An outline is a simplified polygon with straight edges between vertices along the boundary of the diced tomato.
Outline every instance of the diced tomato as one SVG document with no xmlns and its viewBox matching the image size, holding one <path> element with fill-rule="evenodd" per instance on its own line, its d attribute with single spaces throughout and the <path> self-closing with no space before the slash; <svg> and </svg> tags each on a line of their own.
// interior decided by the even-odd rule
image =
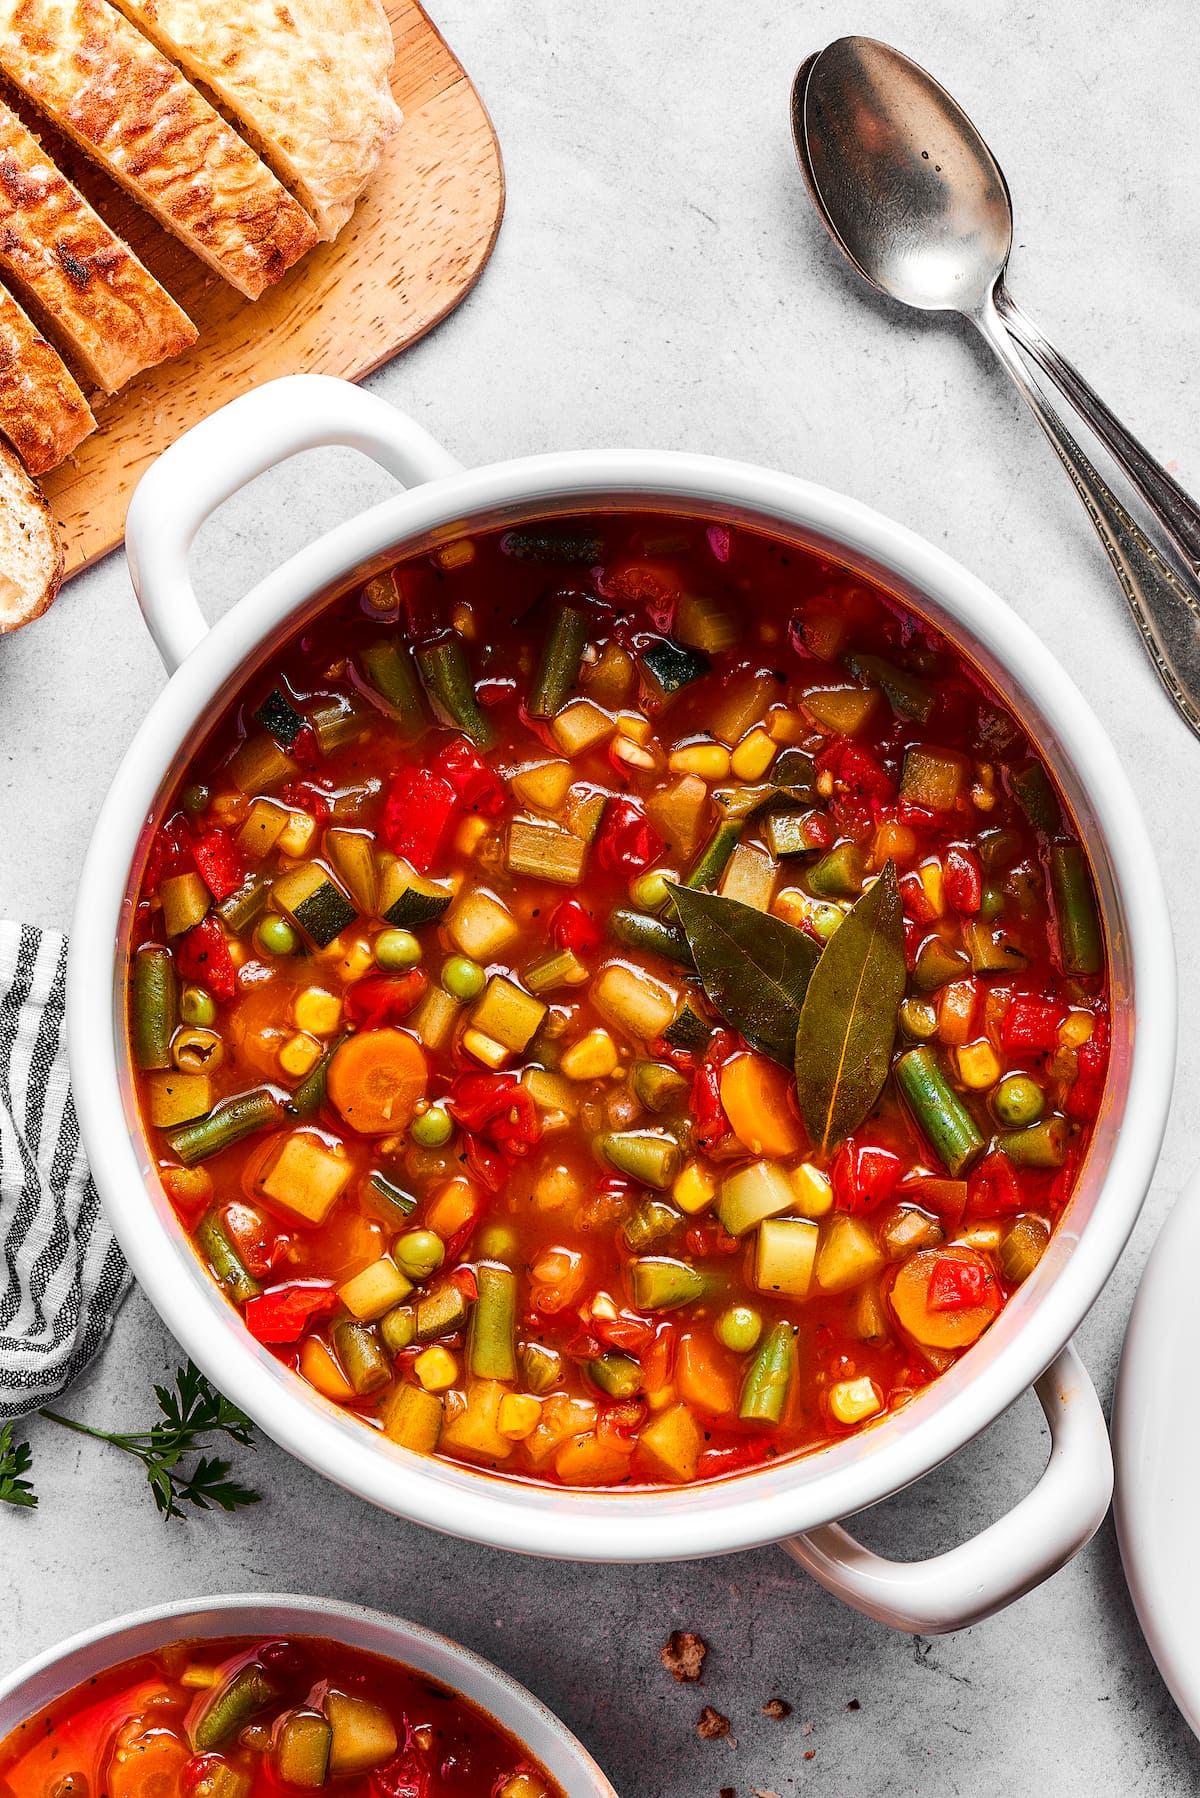
<svg viewBox="0 0 1200 1798">
<path fill-rule="evenodd" d="M 928 1283 L 926 1301 L 929 1310 L 935 1312 L 958 1310 L 978 1306 L 987 1302 L 991 1278 L 984 1264 L 946 1258 L 935 1263 Z"/>
<path fill-rule="evenodd" d="M 446 743 L 433 759 L 432 768 L 449 782 L 464 809 L 487 816 L 497 816 L 504 810 L 508 797 L 506 788 L 493 771 L 483 761 L 472 744 L 464 736 L 456 736 Z"/>
<path fill-rule="evenodd" d="M 1011 1051 L 1051 1051 L 1057 1047 L 1059 1027 L 1067 1015 L 1066 1008 L 1060 1001 L 1048 1001 L 1028 995 L 1019 994 L 1014 997 L 1002 1023 L 1001 1037 L 1004 1048 Z"/>
<path fill-rule="evenodd" d="M 245 881 L 245 862 L 237 846 L 223 829 L 217 827 L 207 832 L 194 843 L 192 851 L 196 867 L 216 901 L 223 901 Z"/>
<path fill-rule="evenodd" d="M 1104 1091 L 1109 1055 L 1107 1019 L 1097 1018 L 1091 1038 L 1079 1047 L 1077 1053 L 1078 1073 L 1065 1098 L 1064 1108 L 1070 1117 L 1088 1123 L 1097 1116 Z"/>
<path fill-rule="evenodd" d="M 968 1180 L 967 1209 L 976 1217 L 991 1217 L 1018 1212 L 1025 1208 L 1026 1201 L 1018 1173 L 1014 1165 L 1002 1151 L 997 1149 L 984 1156 L 971 1171 Z"/>
<path fill-rule="evenodd" d="M 376 976 L 360 980 L 347 990 L 345 1001 L 345 1014 L 350 1021 L 368 1030 L 402 1021 L 412 1011 L 427 989 L 429 979 L 422 969 L 414 969 L 397 976 Z"/>
<path fill-rule="evenodd" d="M 901 876 L 899 883 L 903 910 L 906 917 L 921 924 L 927 924 L 936 920 L 937 914 L 930 902 L 923 883 L 915 871 L 910 870 Z"/>
<path fill-rule="evenodd" d="M 676 1346 L 676 1332 L 674 1326 L 665 1323 L 658 1325 L 653 1343 L 640 1358 L 646 1388 L 651 1391 L 659 1390 L 669 1382 L 673 1371 Z"/>
<path fill-rule="evenodd" d="M 430 1774 L 420 1763 L 414 1752 L 406 1749 L 396 1758 L 370 1775 L 370 1786 L 374 1798 L 427 1798 Z"/>
<path fill-rule="evenodd" d="M 731 1134 L 731 1126 L 720 1096 L 720 1065 L 714 1058 L 706 1057 L 693 1077 L 690 1105 L 695 1142 L 703 1148 L 709 1149 Z"/>
<path fill-rule="evenodd" d="M 874 821 L 884 805 L 895 797 L 896 789 L 893 780 L 868 749 L 848 738 L 839 737 L 832 740 L 820 753 L 815 763 L 818 773 L 832 773 L 834 788 L 830 808 L 839 827 L 850 834 L 859 834 Z"/>
<path fill-rule="evenodd" d="M 305 1281 L 272 1288 L 249 1299 L 244 1308 L 244 1319 L 251 1334 L 262 1344 L 291 1343 L 298 1340 L 312 1319 L 336 1309 L 339 1303 L 337 1289 L 329 1282 Z"/>
<path fill-rule="evenodd" d="M 151 843 L 142 885 L 145 893 L 156 893 L 163 879 L 194 870 L 192 839 L 183 814 L 176 814 L 155 832 Z"/>
<path fill-rule="evenodd" d="M 210 915 L 185 934 L 176 951 L 177 968 L 183 979 L 204 985 L 219 1000 L 231 1000 L 236 990 L 236 973 L 226 937 L 217 919 Z"/>
<path fill-rule="evenodd" d="M 597 1418 L 597 1435 L 610 1439 L 614 1436 L 627 1438 L 639 1429 L 646 1416 L 646 1405 L 641 1400 L 626 1400 L 600 1406 Z"/>
<path fill-rule="evenodd" d="M 311 724 L 306 723 L 298 730 L 289 747 L 288 752 L 301 768 L 312 770 L 321 759 L 321 751 L 317 733 Z"/>
<path fill-rule="evenodd" d="M 613 1319 L 593 1317 L 591 1323 L 592 1332 L 606 1345 L 639 1359 L 655 1341 L 655 1327 L 644 1319 L 624 1316 Z"/>
<path fill-rule="evenodd" d="M 420 872 L 427 874 L 444 855 L 459 807 L 458 796 L 448 780 L 432 768 L 407 768 L 393 776 L 386 800 L 382 830 L 387 847 L 396 855 L 408 861 Z"/>
<path fill-rule="evenodd" d="M 641 802 L 632 798 L 611 798 L 606 807 L 594 845 L 597 860 L 601 868 L 611 872 L 638 873 L 660 856 L 665 846 L 662 838 L 650 823 Z"/>
<path fill-rule="evenodd" d="M 727 1447 L 706 1449 L 700 1455 L 697 1468 L 697 1478 L 701 1480 L 713 1478 L 763 1464 L 772 1455 L 769 1440 L 760 1438 L 750 1440 Z"/>
<path fill-rule="evenodd" d="M 221 1223 L 249 1272 L 257 1279 L 266 1279 L 285 1256 L 289 1245 L 289 1237 L 277 1229 L 259 1209 L 247 1203 L 234 1200 L 221 1209 Z"/>
<path fill-rule="evenodd" d="M 473 1269 L 465 1267 L 457 1267 L 450 1276 L 451 1283 L 455 1285 L 465 1299 L 469 1302 L 475 1302 L 478 1298 L 478 1286 L 476 1276 Z"/>
<path fill-rule="evenodd" d="M 313 781 L 300 780 L 287 783 L 282 789 L 279 797 L 285 805 L 295 810 L 306 812 L 314 818 L 320 829 L 327 825 L 332 815 L 332 782 L 326 781 L 323 785 Z"/>
<path fill-rule="evenodd" d="M 527 1155 L 541 1138 L 541 1116 L 531 1094 L 512 1074 L 461 1073 L 452 1084 L 445 1104 L 451 1115 L 466 1133 L 466 1150 L 469 1168 L 493 1190 L 498 1190 L 510 1173 L 512 1161 Z"/>
<path fill-rule="evenodd" d="M 836 1207 L 843 1212 L 861 1214 L 871 1211 L 892 1193 L 899 1181 L 903 1165 L 898 1155 L 879 1145 L 849 1139 L 841 1145 L 834 1160 L 831 1172 Z"/>
<path fill-rule="evenodd" d="M 973 849 L 955 844 L 950 847 L 943 860 L 944 893 L 948 902 L 961 916 L 978 914 L 982 900 L 982 867 Z"/>
<path fill-rule="evenodd" d="M 579 954 L 595 950 L 603 940 L 603 934 L 592 915 L 578 898 L 571 897 L 561 902 L 550 916 L 549 927 L 551 936 L 558 948 Z"/>
</svg>

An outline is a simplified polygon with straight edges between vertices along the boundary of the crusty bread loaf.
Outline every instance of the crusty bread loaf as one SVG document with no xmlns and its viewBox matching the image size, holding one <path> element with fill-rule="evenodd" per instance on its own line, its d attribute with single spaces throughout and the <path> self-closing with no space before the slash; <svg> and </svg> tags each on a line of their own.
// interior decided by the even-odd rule
<svg viewBox="0 0 1200 1798">
<path fill-rule="evenodd" d="M 0 268 L 13 282 L 15 291 L 55 338 L 86 382 L 113 394 L 138 372 L 184 350 L 198 335 L 187 316 L 55 166 L 40 145 L 11 110 L 0 101 Z"/>
<path fill-rule="evenodd" d="M 58 465 L 96 426 L 85 398 L 55 349 L 47 342 L 7 292 L 0 287 L 0 430 L 32 474 L 40 474 Z"/>
<path fill-rule="evenodd" d="M 0 445 L 0 635 L 16 629 L 44 613 L 58 592 L 63 570 L 63 552 L 49 507 L 36 484 L 12 451 Z"/>
<path fill-rule="evenodd" d="M 244 0 L 226 7 L 209 0 L 116 0 L 122 11 L 192 78 L 209 89 L 314 219 L 322 239 L 333 239 L 344 224 L 402 117 L 391 93 L 390 74 L 395 54 L 391 28 L 381 0 Z"/>
<path fill-rule="evenodd" d="M 256 298 L 317 242 L 314 224 L 255 154 L 163 54 L 105 0 L 0 0 L 0 71 L 39 109 L 197 254 L 247 297 Z"/>
</svg>

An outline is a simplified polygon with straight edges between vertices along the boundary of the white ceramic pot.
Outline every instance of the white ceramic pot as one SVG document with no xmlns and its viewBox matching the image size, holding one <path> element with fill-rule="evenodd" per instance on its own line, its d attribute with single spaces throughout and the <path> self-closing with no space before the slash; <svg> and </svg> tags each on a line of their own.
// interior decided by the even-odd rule
<svg viewBox="0 0 1200 1798">
<path fill-rule="evenodd" d="M 114 1666 L 177 1641 L 233 1636 L 320 1636 L 403 1663 L 463 1695 L 515 1737 L 556 1780 L 568 1798 L 619 1798 L 614 1788 L 582 1745 L 538 1699 L 499 1669 L 453 1641 L 417 1625 L 377 1611 L 325 1599 L 286 1595 L 242 1594 L 176 1601 L 99 1625 L 38 1656 L 0 1680 L 0 1739 L 30 1716 L 77 1685 Z"/>
<path fill-rule="evenodd" d="M 365 1499 L 434 1528 L 512 1550 L 585 1560 L 628 1561 L 706 1556 L 779 1541 L 828 1588 L 863 1610 L 902 1629 L 933 1633 L 961 1626 L 1000 1608 L 1059 1568 L 1094 1532 L 1109 1505 L 1112 1465 L 1100 1404 L 1069 1340 L 1114 1267 L 1148 1188 L 1166 1120 L 1175 1054 L 1175 989 L 1169 920 L 1145 827 L 1114 751 L 1078 691 L 1036 638 L 984 585 L 936 548 L 853 500 L 785 475 L 701 455 L 644 452 L 560 452 L 464 472 L 418 425 L 369 394 L 325 377 L 299 376 L 269 384 L 237 400 L 181 438 L 145 475 L 130 507 L 126 545 L 139 603 L 172 677 L 125 755 L 97 823 L 78 894 L 68 976 L 69 1046 L 83 1136 L 100 1191 L 135 1274 L 189 1355 L 282 1446 Z M 404 555 L 477 528 L 605 505 L 691 509 L 796 537 L 881 580 L 966 648 L 1023 720 L 1054 766 L 1092 851 L 1112 951 L 1113 1041 L 1109 1095 L 1073 1199 L 1044 1259 L 978 1346 L 901 1413 L 820 1452 L 689 1489 L 634 1492 L 573 1492 L 498 1478 L 396 1448 L 319 1396 L 253 1341 L 195 1256 L 154 1178 L 132 1098 L 122 1006 L 122 973 L 133 888 L 131 872 L 175 771 L 197 743 L 213 713 L 284 636 L 335 594 Z M 187 575 L 188 548 L 202 519 L 253 476 L 304 447 L 352 444 L 389 470 L 409 489 L 332 531 L 261 583 L 208 631 Z M 987 1426 L 1032 1384 L 1049 1419 L 1053 1448 L 1043 1477 L 1008 1515 L 968 1543 L 925 1563 L 891 1563 L 861 1548 L 836 1523 L 922 1477 Z"/>
</svg>

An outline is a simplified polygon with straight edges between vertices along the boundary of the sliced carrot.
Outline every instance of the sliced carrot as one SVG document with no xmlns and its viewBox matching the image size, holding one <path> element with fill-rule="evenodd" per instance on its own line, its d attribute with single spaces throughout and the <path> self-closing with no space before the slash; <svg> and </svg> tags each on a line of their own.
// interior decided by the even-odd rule
<svg viewBox="0 0 1200 1798">
<path fill-rule="evenodd" d="M 976 1341 L 1000 1310 L 1002 1301 L 998 1283 L 985 1259 L 964 1245 L 951 1244 L 945 1247 L 925 1249 L 912 1255 L 901 1265 L 891 1288 L 890 1303 L 901 1326 L 916 1342 L 938 1349 L 963 1349 Z M 987 1299 L 980 1304 L 933 1312 L 928 1303 L 929 1284 L 937 1264 L 946 1260 L 960 1261 L 981 1268 L 987 1277 Z"/>
<path fill-rule="evenodd" d="M 109 1798 L 175 1798 L 179 1790 L 179 1774 L 190 1757 L 190 1749 L 179 1738 L 164 1730 L 152 1730 L 115 1751 L 108 1765 L 104 1789 Z"/>
<path fill-rule="evenodd" d="M 734 1132 L 752 1154 L 772 1158 L 798 1153 L 805 1144 L 801 1128 L 789 1106 L 789 1096 L 793 1083 L 788 1071 L 774 1061 L 758 1054 L 744 1054 L 726 1063 L 720 1074 L 720 1098 Z"/>
<path fill-rule="evenodd" d="M 388 1027 L 361 1031 L 347 1038 L 334 1054 L 328 1069 L 327 1090 L 329 1099 L 349 1126 L 364 1136 L 387 1135 L 404 1130 L 413 1117 L 417 1103 L 425 1095 L 428 1073 L 424 1052 L 415 1038 L 400 1029 Z"/>
<path fill-rule="evenodd" d="M 303 1341 L 299 1358 L 299 1370 L 304 1379 L 318 1391 L 334 1402 L 347 1403 L 355 1397 L 354 1390 L 345 1378 L 325 1343 L 318 1336 L 310 1335 Z"/>
<path fill-rule="evenodd" d="M 675 1364 L 675 1382 L 680 1398 L 696 1410 L 716 1418 L 730 1415 L 736 1407 L 736 1387 L 731 1374 L 718 1358 L 719 1352 L 699 1335 L 687 1334 L 679 1341 Z"/>
</svg>

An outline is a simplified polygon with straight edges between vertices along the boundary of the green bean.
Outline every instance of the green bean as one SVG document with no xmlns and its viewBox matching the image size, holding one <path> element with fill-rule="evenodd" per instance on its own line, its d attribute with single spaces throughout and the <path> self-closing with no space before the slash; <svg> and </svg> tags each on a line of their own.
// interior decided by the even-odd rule
<svg viewBox="0 0 1200 1798">
<path fill-rule="evenodd" d="M 639 1253 L 670 1234 L 683 1220 L 683 1214 L 663 1199 L 648 1197 L 623 1221 L 622 1234 L 627 1247 L 635 1253 Z"/>
<path fill-rule="evenodd" d="M 798 1357 L 795 1326 L 784 1320 L 774 1325 L 762 1342 L 746 1374 L 740 1397 L 739 1416 L 743 1421 L 777 1424 L 781 1420 L 791 1385 L 798 1368 Z"/>
<path fill-rule="evenodd" d="M 197 1753 L 207 1753 L 221 1749 L 235 1738 L 254 1716 L 279 1696 L 279 1689 L 269 1678 L 261 1665 L 253 1661 L 240 1669 L 223 1685 L 200 1713 L 189 1733 L 192 1749 Z"/>
<path fill-rule="evenodd" d="M 467 1355 L 470 1372 L 478 1378 L 506 1381 L 515 1380 L 517 1373 L 515 1335 L 517 1292 L 516 1276 L 509 1267 L 485 1263 L 476 1267 L 475 1274 L 478 1296 L 471 1315 Z"/>
<path fill-rule="evenodd" d="M 141 1069 L 164 1069 L 172 1066 L 171 1039 L 177 1019 L 177 982 L 174 961 L 169 949 L 159 944 L 147 944 L 136 953 L 133 965 L 132 1014 L 132 1043 L 135 1063 Z"/>
<path fill-rule="evenodd" d="M 326 1052 L 291 1094 L 287 1108 L 296 1115 L 305 1118 L 316 1116 L 325 1101 L 328 1072 L 333 1055 L 344 1038 L 339 1038 Z"/>
<path fill-rule="evenodd" d="M 971 1114 L 950 1085 L 931 1047 L 925 1044 L 901 1054 L 894 1067 L 896 1082 L 922 1130 L 950 1174 L 956 1178 L 971 1166 L 986 1146 Z"/>
<path fill-rule="evenodd" d="M 260 1283 L 250 1274 L 215 1213 L 209 1213 L 201 1221 L 196 1230 L 196 1242 L 204 1258 L 218 1282 L 236 1304 L 244 1304 L 262 1291 Z"/>
<path fill-rule="evenodd" d="M 395 713 L 404 734 L 416 734 L 424 727 L 427 714 L 411 652 L 407 644 L 393 638 L 379 641 L 367 647 L 360 656 L 364 677 Z"/>
<path fill-rule="evenodd" d="M 744 818 L 722 818 L 713 834 L 690 871 L 684 883 L 687 887 L 697 890 L 709 890 L 717 884 L 743 832 Z"/>
<path fill-rule="evenodd" d="M 463 642 L 457 634 L 451 633 L 436 642 L 417 650 L 417 663 L 426 691 L 451 721 L 479 747 L 490 748 L 494 741 L 494 730 L 478 702 Z"/>
<path fill-rule="evenodd" d="M 357 1395 L 368 1396 L 390 1381 L 393 1371 L 374 1327 L 352 1319 L 343 1319 L 333 1325 L 332 1334 L 334 1347 L 343 1372 Z"/>
<path fill-rule="evenodd" d="M 690 968 L 694 965 L 693 956 L 685 934 L 679 926 L 659 917 L 627 908 L 617 908 L 610 915 L 609 924 L 612 935 L 624 945 L 642 951 L 656 953 Z"/>
<path fill-rule="evenodd" d="M 609 1397 L 619 1400 L 634 1398 L 642 1390 L 642 1374 L 638 1362 L 631 1357 L 616 1351 L 609 1351 L 584 1364 L 588 1373 L 596 1385 Z"/>
<path fill-rule="evenodd" d="M 615 1169 L 648 1186 L 661 1190 L 671 1186 L 679 1167 L 680 1146 L 674 1137 L 654 1130 L 614 1132 L 602 1135 L 596 1141 L 596 1149 Z"/>
<path fill-rule="evenodd" d="M 584 604 L 563 598 L 554 604 L 543 645 L 540 661 L 527 700 L 527 711 L 531 717 L 545 719 L 554 717 L 564 704 L 568 694 L 578 679 L 582 657 L 589 639 L 591 619 Z"/>
<path fill-rule="evenodd" d="M 709 1291 L 709 1282 L 694 1266 L 666 1257 L 650 1257 L 637 1260 L 633 1263 L 630 1276 L 634 1304 L 638 1310 L 669 1310 L 698 1300 Z"/>
<path fill-rule="evenodd" d="M 513 529 L 505 534 L 501 544 L 504 553 L 516 559 L 537 562 L 554 562 L 592 564 L 599 563 L 603 554 L 602 540 L 585 532 L 567 530 L 560 532 L 551 530 L 535 531 Z"/>
<path fill-rule="evenodd" d="M 205 1116 L 168 1133 L 167 1140 L 172 1150 L 186 1166 L 190 1166 L 279 1121 L 281 1108 L 268 1089 L 258 1088 L 226 1099 Z"/>
<path fill-rule="evenodd" d="M 466 1297 L 453 1281 L 447 1280 L 443 1284 L 420 1296 L 415 1304 L 415 1340 L 430 1341 L 458 1330 L 467 1322 L 468 1308 Z"/>
<path fill-rule="evenodd" d="M 648 1110 L 655 1113 L 662 1111 L 683 1098 L 690 1088 L 689 1080 L 670 1064 L 639 1059 L 633 1063 L 631 1082 L 635 1095 Z"/>
<path fill-rule="evenodd" d="M 1066 1121 L 1060 1116 L 1052 1116 L 1042 1121 L 1023 1129 L 1002 1134 L 998 1139 L 999 1145 L 1016 1166 L 1046 1169 L 1059 1168 L 1065 1163 L 1067 1130 Z"/>
<path fill-rule="evenodd" d="M 1057 831 L 1061 823 L 1061 809 L 1049 777 L 1041 764 L 1036 762 L 1011 777 L 1011 787 L 1013 794 L 1025 815 L 1036 830 L 1048 835 Z"/>
<path fill-rule="evenodd" d="M 1073 975 L 1097 974 L 1102 970 L 1104 961 L 1102 935 L 1087 858 L 1079 844 L 1055 845 L 1049 851 L 1049 868 L 1058 934 L 1060 960 L 1064 972 Z"/>
<path fill-rule="evenodd" d="M 418 1205 L 416 1197 L 393 1183 L 377 1170 L 369 1176 L 365 1193 L 366 1199 L 387 1222 L 397 1226 L 404 1225 Z"/>
</svg>

